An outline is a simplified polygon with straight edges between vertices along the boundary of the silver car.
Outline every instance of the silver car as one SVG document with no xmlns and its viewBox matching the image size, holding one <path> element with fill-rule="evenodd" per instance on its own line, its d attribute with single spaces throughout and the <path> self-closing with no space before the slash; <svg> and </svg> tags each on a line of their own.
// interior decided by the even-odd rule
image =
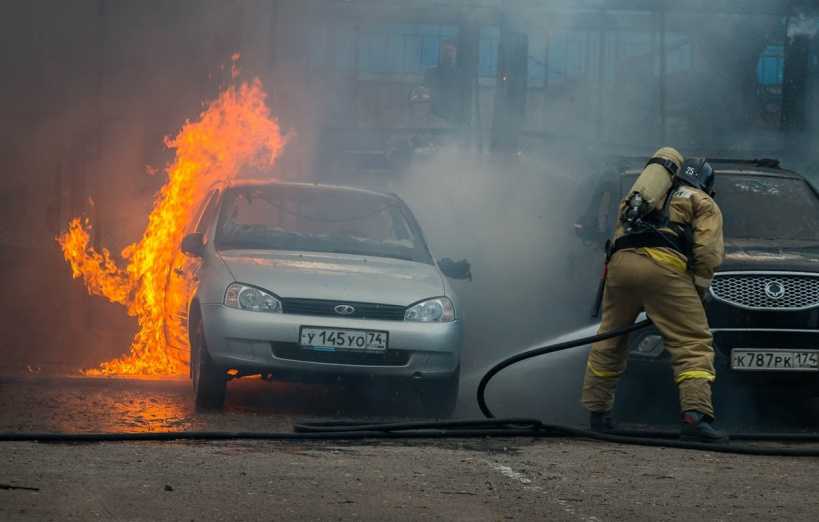
<svg viewBox="0 0 819 522">
<path fill-rule="evenodd" d="M 227 379 L 260 374 L 266 378 L 308 382 L 345 380 L 406 390 L 425 415 L 443 417 L 451 414 L 457 398 L 463 328 L 458 301 L 443 272 L 453 278 L 471 278 L 468 262 L 435 261 L 409 208 L 396 196 L 358 189 L 296 183 L 242 181 L 215 187 L 207 197 L 183 242 L 172 272 L 169 297 L 181 292 L 186 298 L 169 307 L 179 328 L 175 341 L 180 350 L 190 347 L 190 365 L 197 407 L 210 409 L 223 407 Z"/>
</svg>

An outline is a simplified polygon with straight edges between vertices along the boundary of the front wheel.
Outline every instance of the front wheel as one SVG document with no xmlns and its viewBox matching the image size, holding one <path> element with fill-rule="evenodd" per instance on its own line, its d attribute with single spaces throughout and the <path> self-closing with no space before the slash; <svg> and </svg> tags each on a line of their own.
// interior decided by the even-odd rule
<svg viewBox="0 0 819 522">
<path fill-rule="evenodd" d="M 221 410 L 224 405 L 226 390 L 226 378 L 224 369 L 215 366 L 207 351 L 202 323 L 200 321 L 197 325 L 191 341 L 191 366 L 196 410 Z"/>
</svg>

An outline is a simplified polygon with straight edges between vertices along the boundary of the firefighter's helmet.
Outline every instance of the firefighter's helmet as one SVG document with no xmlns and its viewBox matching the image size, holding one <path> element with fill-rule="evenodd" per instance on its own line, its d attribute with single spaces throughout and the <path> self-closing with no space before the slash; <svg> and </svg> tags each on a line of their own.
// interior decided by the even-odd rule
<svg viewBox="0 0 819 522">
<path fill-rule="evenodd" d="M 690 158 L 684 162 L 677 174 L 678 179 L 682 182 L 702 190 L 710 195 L 714 194 L 713 188 L 714 182 L 714 170 L 705 158 Z"/>
</svg>

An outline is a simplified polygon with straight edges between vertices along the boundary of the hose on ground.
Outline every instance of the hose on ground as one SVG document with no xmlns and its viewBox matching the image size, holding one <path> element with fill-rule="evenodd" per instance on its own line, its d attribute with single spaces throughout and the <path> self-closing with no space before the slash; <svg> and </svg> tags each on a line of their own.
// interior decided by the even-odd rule
<svg viewBox="0 0 819 522">
<path fill-rule="evenodd" d="M 537 438 L 582 438 L 622 444 L 707 451 L 717 453 L 787 457 L 819 457 L 819 447 L 792 447 L 702 443 L 669 439 L 673 434 L 666 432 L 639 432 L 639 436 L 616 433 L 598 433 L 565 426 L 544 424 L 538 419 L 502 419 L 453 421 L 431 421 L 376 424 L 358 424 L 350 421 L 306 423 L 295 424 L 295 432 L 217 432 L 195 431 L 134 433 L 0 433 L 0 442 L 83 443 L 118 442 L 222 441 L 248 440 L 259 441 L 315 441 L 399 439 L 500 438 L 524 437 Z M 819 442 L 819 434 L 798 434 L 790 435 L 764 434 L 768 440 L 800 442 Z M 733 435 L 733 439 L 758 440 L 760 435 L 749 434 L 744 436 Z"/>
<path fill-rule="evenodd" d="M 505 437 L 510 433 L 537 438 L 559 437 L 564 438 L 583 438 L 630 445 L 696 450 L 745 455 L 819 457 L 819 447 L 802 448 L 709 443 L 675 440 L 679 433 L 667 431 L 643 431 L 635 432 L 617 431 L 609 433 L 601 433 L 560 425 L 546 424 L 536 419 L 518 418 L 494 418 L 482 420 L 442 421 L 371 424 L 358 423 L 347 421 L 326 421 L 298 423 L 293 426 L 298 434 L 367 433 L 381 435 L 421 435 L 426 430 L 441 430 L 451 434 L 467 428 L 472 436 Z M 791 442 L 819 442 L 819 434 L 808 433 L 788 434 L 767 433 L 763 434 L 732 434 L 732 440 Z"/>
</svg>

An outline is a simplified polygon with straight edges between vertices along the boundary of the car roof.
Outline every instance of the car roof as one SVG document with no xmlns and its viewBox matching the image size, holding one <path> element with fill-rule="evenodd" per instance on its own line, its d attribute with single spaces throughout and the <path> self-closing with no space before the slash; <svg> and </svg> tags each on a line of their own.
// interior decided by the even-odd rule
<svg viewBox="0 0 819 522">
<path fill-rule="evenodd" d="M 217 185 L 225 189 L 253 187 L 263 187 L 270 186 L 289 187 L 342 192 L 350 192 L 366 194 L 387 198 L 396 199 L 397 195 L 356 187 L 335 185 L 319 183 L 296 182 L 273 179 L 238 179 L 227 182 L 222 182 L 215 184 L 214 189 Z"/>
<path fill-rule="evenodd" d="M 781 168 L 778 160 L 772 159 L 754 159 L 750 160 L 736 159 L 708 158 L 708 161 L 712 166 L 716 175 L 740 175 L 772 177 L 788 179 L 804 179 L 804 177 L 797 172 Z M 623 176 L 632 176 L 641 172 L 643 167 L 638 167 L 628 168 L 623 171 Z"/>
</svg>

